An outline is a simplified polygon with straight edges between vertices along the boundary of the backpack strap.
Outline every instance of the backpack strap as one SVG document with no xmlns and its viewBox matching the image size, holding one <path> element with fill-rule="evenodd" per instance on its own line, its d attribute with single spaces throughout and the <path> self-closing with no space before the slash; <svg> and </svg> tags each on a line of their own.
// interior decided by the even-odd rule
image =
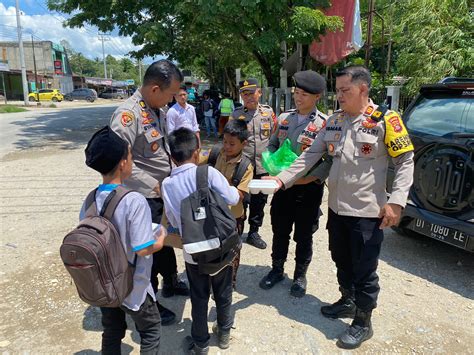
<svg viewBox="0 0 474 355">
<path fill-rule="evenodd" d="M 237 187 L 240 183 L 244 175 L 247 170 L 249 165 L 251 164 L 251 160 L 246 156 L 242 154 L 242 157 L 240 162 L 236 167 L 234 171 L 234 173 L 232 177 L 232 182 L 233 186 Z"/>
<path fill-rule="evenodd" d="M 207 205 L 208 203 L 209 189 L 208 174 L 208 170 L 209 166 L 206 164 L 207 165 L 202 165 L 197 167 L 196 172 L 196 190 L 198 191 L 199 195 L 199 206 L 193 206 L 194 209 L 198 207 L 203 207 Z"/>
<path fill-rule="evenodd" d="M 223 144 L 221 143 L 217 143 L 211 148 L 208 159 L 208 165 L 214 167 L 217 161 L 219 154 L 223 147 Z"/>
<path fill-rule="evenodd" d="M 90 217 L 94 216 L 98 214 L 97 209 L 95 198 L 97 190 L 97 188 L 93 189 L 95 190 L 90 191 L 90 192 L 86 198 L 85 203 L 85 217 Z"/>
<path fill-rule="evenodd" d="M 104 202 L 100 215 L 109 220 L 111 220 L 116 208 L 125 195 L 133 191 L 128 189 L 123 186 L 119 185 L 109 194 Z"/>
</svg>

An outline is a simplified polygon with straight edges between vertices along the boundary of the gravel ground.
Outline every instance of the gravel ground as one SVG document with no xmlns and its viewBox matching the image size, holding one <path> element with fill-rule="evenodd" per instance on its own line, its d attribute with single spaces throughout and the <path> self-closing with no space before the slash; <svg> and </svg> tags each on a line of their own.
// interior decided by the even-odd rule
<svg viewBox="0 0 474 355">
<path fill-rule="evenodd" d="M 1 229 L 0 252 L 0 353 L 5 354 L 96 354 L 100 349 L 100 311 L 81 302 L 71 281 L 60 260 L 58 250 L 64 235 L 76 225 L 80 206 L 88 191 L 99 182 L 98 176 L 84 166 L 83 149 L 67 149 L 57 144 L 51 147 L 13 152 L 2 157 L 0 173 L 0 223 Z M 405 237 L 388 230 L 386 234 L 379 266 L 381 289 L 378 307 L 373 314 L 374 337 L 354 353 L 417 353 L 474 354 L 474 348 L 474 255 L 426 238 Z M 237 286 L 233 302 L 236 318 L 230 349 L 222 352 L 212 337 L 210 353 L 246 354 L 251 353 L 311 353 L 320 354 L 349 353 L 336 348 L 335 341 L 350 320 L 329 320 L 321 316 L 319 306 L 335 301 L 338 297 L 335 268 L 328 251 L 326 230 L 322 227 L 315 235 L 313 260 L 308 273 L 308 294 L 302 299 L 294 299 L 289 295 L 290 277 L 268 291 L 260 290 L 258 281 L 269 271 L 270 249 L 259 250 L 244 244 Z M 163 304 L 176 312 L 179 322 L 162 329 L 162 353 L 181 353 L 181 342 L 190 331 L 190 301 L 183 296 L 163 300 Z M 124 342 L 123 353 L 139 354 L 138 336 L 131 323 Z M 262 231 L 265 240 L 271 245 L 271 230 L 267 214 Z M 291 278 L 293 273 L 294 244 L 291 245 L 286 271 Z M 215 318 L 215 309 L 211 300 L 209 327 Z M 183 269 L 182 253 L 177 250 L 180 273 Z M 320 224 L 324 227 L 327 217 L 323 216 Z M 322 209 L 327 210 L 326 198 Z"/>
</svg>

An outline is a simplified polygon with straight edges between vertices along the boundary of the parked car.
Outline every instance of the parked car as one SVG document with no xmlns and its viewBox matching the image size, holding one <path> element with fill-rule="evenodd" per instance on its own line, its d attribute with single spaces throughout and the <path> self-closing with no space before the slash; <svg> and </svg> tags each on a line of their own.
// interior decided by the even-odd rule
<svg viewBox="0 0 474 355">
<path fill-rule="evenodd" d="M 398 229 L 404 232 L 421 234 L 469 251 L 474 253 L 474 79 L 447 78 L 436 84 L 422 86 L 418 95 L 404 113 L 403 118 L 415 148 L 415 158 L 414 182 L 410 191 L 408 203 L 404 211 Z M 388 186 L 392 186 L 390 180 Z"/>
<path fill-rule="evenodd" d="M 64 97 L 62 93 L 57 89 L 40 89 L 39 91 L 33 92 L 28 95 L 28 100 L 31 101 L 51 101 L 58 102 L 63 101 Z"/>
<path fill-rule="evenodd" d="M 76 100 L 86 100 L 90 102 L 94 102 L 97 98 L 97 93 L 95 90 L 87 88 L 81 88 L 79 89 L 75 89 L 71 92 L 65 95 L 64 96 L 65 100 L 71 101 Z"/>
<path fill-rule="evenodd" d="M 126 90 L 122 89 L 110 88 L 112 89 L 107 89 L 100 94 L 99 96 L 100 98 L 109 99 L 123 99 L 128 97 L 127 92 Z"/>
</svg>

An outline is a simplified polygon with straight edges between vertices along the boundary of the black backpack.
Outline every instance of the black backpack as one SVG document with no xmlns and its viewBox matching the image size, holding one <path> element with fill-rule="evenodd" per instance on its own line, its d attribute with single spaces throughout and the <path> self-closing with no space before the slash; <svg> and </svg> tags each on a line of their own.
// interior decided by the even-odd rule
<svg viewBox="0 0 474 355">
<path fill-rule="evenodd" d="M 182 200 L 180 208 L 181 216 L 181 225 L 183 245 L 183 249 L 192 256 L 194 261 L 198 263 L 199 273 L 211 275 L 216 273 L 226 266 L 229 265 L 237 254 L 241 246 L 240 236 L 237 231 L 237 223 L 228 206 L 224 199 L 216 192 L 209 188 L 208 177 L 208 165 L 197 166 L 196 175 L 196 191 Z"/>
<path fill-rule="evenodd" d="M 250 164 L 251 164 L 251 160 L 246 156 L 242 154 L 241 160 L 239 164 L 235 167 L 234 173 L 231 179 L 232 185 L 237 188 L 241 181 Z M 214 168 L 216 163 L 219 155 L 223 147 L 223 143 L 217 143 L 211 148 L 208 159 L 208 164 Z M 244 204 L 248 204 L 250 201 L 250 196 L 248 193 L 244 193 L 244 198 L 243 200 Z"/>
<path fill-rule="evenodd" d="M 133 289 L 133 276 L 137 258 L 136 254 L 133 265 L 128 262 L 127 255 L 118 232 L 111 220 L 117 206 L 125 195 L 131 191 L 122 186 L 118 186 L 107 196 L 100 214 L 98 214 L 95 198 L 97 188 L 90 192 L 86 199 L 85 206 L 85 217 L 76 228 L 66 235 L 60 248 L 60 256 L 67 270 L 73 279 L 80 297 L 83 301 L 91 305 L 101 307 L 119 307 Z"/>
</svg>

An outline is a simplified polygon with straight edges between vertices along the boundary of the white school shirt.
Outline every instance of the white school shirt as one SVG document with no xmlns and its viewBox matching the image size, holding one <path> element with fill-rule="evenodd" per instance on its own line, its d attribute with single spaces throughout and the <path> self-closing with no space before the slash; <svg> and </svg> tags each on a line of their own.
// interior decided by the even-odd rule
<svg viewBox="0 0 474 355">
<path fill-rule="evenodd" d="M 112 218 L 112 223 L 116 228 L 121 238 L 122 243 L 126 251 L 128 262 L 133 263 L 135 258 L 136 252 L 149 246 L 155 243 L 155 240 L 152 228 L 151 211 L 147 202 L 144 196 L 137 192 L 130 192 L 121 200 L 116 209 Z M 150 280 L 153 259 L 151 255 L 143 257 L 137 255 L 136 267 L 133 278 L 133 288 L 131 292 L 123 301 L 122 305 L 134 311 L 138 311 L 145 300 L 147 293 L 156 301 Z M 119 185 L 115 184 L 100 184 L 96 193 L 96 200 L 97 210 L 100 212 L 106 197 Z M 80 214 L 80 220 L 84 219 L 85 215 L 85 203 L 84 201 Z"/>
<path fill-rule="evenodd" d="M 166 115 L 166 119 L 168 131 L 168 135 L 169 134 L 176 129 L 184 127 L 189 129 L 195 132 L 199 132 L 199 127 L 197 121 L 195 110 L 193 106 L 186 103 L 186 107 L 184 109 L 178 102 L 169 109 Z"/>
<path fill-rule="evenodd" d="M 180 209 L 182 200 L 186 198 L 196 191 L 196 173 L 197 165 L 188 163 L 172 169 L 170 176 L 164 179 L 162 186 L 162 193 L 166 215 L 170 224 L 174 227 L 179 229 L 182 236 Z M 240 197 L 237 189 L 229 184 L 227 180 L 219 171 L 212 167 L 209 167 L 208 174 L 208 181 L 210 189 L 220 194 L 227 204 L 233 206 L 239 202 Z M 191 264 L 196 264 L 190 255 L 183 250 L 184 261 Z"/>
</svg>

